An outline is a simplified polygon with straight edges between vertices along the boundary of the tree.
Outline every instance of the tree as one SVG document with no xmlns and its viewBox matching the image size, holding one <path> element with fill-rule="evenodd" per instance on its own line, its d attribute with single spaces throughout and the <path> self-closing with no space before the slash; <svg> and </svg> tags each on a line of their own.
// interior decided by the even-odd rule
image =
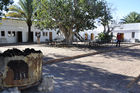
<svg viewBox="0 0 140 93">
<path fill-rule="evenodd" d="M 19 0 L 18 5 L 14 5 L 9 8 L 10 10 L 10 11 L 7 15 L 7 16 L 14 17 L 23 18 L 27 24 L 28 28 L 28 42 L 32 42 L 31 33 L 31 28 L 33 20 L 33 17 L 35 13 L 35 9 L 37 8 L 34 8 L 34 4 L 33 0 Z"/>
<path fill-rule="evenodd" d="M 7 5 L 8 6 L 14 2 L 11 0 L 0 0 L 0 8 L 1 12 L 0 10 L 0 16 L 2 14 L 2 10 L 8 11 Z"/>
<path fill-rule="evenodd" d="M 121 18 L 122 22 L 123 23 L 136 23 L 140 22 L 140 14 L 136 12 L 132 12 L 126 16 L 122 19 Z"/>
<path fill-rule="evenodd" d="M 36 23 L 39 28 L 44 29 L 48 28 L 53 29 L 58 29 L 64 34 L 67 44 L 71 44 L 72 42 L 72 38 L 74 33 L 85 30 L 90 29 L 94 29 L 95 27 L 94 22 L 95 24 L 95 19 L 96 19 L 102 16 L 103 14 L 103 1 L 99 0 L 41 0 L 37 0 L 37 6 L 38 6 L 36 19 L 37 19 Z"/>
<path fill-rule="evenodd" d="M 107 34 L 109 34 L 110 30 L 110 29 L 109 25 L 111 21 L 113 18 L 111 14 L 111 9 L 108 5 L 106 1 L 104 4 L 103 14 L 104 13 L 102 17 L 100 18 L 101 24 L 102 24 L 104 28 L 103 32 Z"/>
</svg>

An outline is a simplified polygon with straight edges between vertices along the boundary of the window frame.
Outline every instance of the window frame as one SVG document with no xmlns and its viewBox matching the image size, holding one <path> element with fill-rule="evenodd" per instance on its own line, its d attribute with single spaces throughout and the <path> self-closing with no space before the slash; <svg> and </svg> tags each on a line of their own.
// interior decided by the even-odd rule
<svg viewBox="0 0 140 93">
<path fill-rule="evenodd" d="M 5 31 L 1 31 L 1 35 L 1 37 L 5 37 L 5 35 Z M 3 32 L 4 32 L 3 34 L 2 32 Z"/>
<path fill-rule="evenodd" d="M 48 32 L 45 32 L 45 36 L 48 36 Z"/>
<path fill-rule="evenodd" d="M 8 31 L 8 35 L 7 33 L 8 37 L 11 37 L 12 36 L 11 31 Z"/>
<path fill-rule="evenodd" d="M 12 37 L 15 37 L 16 36 L 16 32 L 14 31 L 12 31 L 11 34 Z"/>
</svg>

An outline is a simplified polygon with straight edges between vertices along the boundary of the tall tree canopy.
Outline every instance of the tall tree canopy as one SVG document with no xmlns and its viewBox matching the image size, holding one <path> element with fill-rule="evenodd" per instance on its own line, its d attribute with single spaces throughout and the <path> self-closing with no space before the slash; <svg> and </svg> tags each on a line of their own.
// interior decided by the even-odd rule
<svg viewBox="0 0 140 93">
<path fill-rule="evenodd" d="M 36 7 L 35 9 L 34 4 L 33 0 L 19 0 L 18 5 L 14 5 L 10 7 L 10 11 L 7 15 L 7 16 L 14 17 L 22 18 L 26 21 L 28 28 L 28 42 L 32 42 L 31 34 L 31 30 L 32 22 L 34 21 L 33 17 L 35 13 L 35 12 Z"/>
<path fill-rule="evenodd" d="M 0 0 L 0 8 L 1 12 L 0 10 L 0 16 L 2 14 L 2 10 L 8 11 L 7 5 L 8 6 L 13 3 L 13 0 Z"/>
<path fill-rule="evenodd" d="M 99 18 L 99 17 L 103 16 L 104 2 L 105 1 L 99 0 L 36 0 L 37 6 L 38 6 L 36 14 L 37 15 L 36 18 L 37 19 L 36 23 L 39 28 L 44 29 L 49 28 L 53 29 L 55 28 L 59 28 L 59 29 L 64 35 L 67 43 L 70 44 L 72 41 L 72 37 L 74 33 L 85 30 L 86 29 L 94 29 L 95 27 L 95 19 Z"/>
<path fill-rule="evenodd" d="M 123 23 L 136 23 L 140 22 L 140 14 L 136 12 L 132 12 L 126 16 L 122 19 L 121 19 Z"/>
<path fill-rule="evenodd" d="M 106 3 L 108 2 L 104 2 L 104 4 L 103 15 L 100 19 L 102 26 L 103 24 L 104 30 L 103 32 L 108 34 L 110 32 L 110 28 L 109 25 L 111 21 L 113 18 L 111 12 L 111 7 L 108 7 L 110 6 Z"/>
</svg>

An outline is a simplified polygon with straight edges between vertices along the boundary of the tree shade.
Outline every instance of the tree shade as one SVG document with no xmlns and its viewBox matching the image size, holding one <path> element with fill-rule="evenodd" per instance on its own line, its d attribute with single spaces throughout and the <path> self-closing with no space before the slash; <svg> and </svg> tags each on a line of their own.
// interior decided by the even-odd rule
<svg viewBox="0 0 140 93">
<path fill-rule="evenodd" d="M 73 34 L 77 33 L 75 32 L 83 31 L 89 29 L 93 29 L 96 27 L 95 24 L 95 19 L 99 19 L 98 18 L 103 16 L 104 14 L 104 3 L 106 3 L 102 0 L 36 0 L 36 5 L 37 9 L 36 16 L 36 25 L 41 29 L 48 29 L 46 28 L 53 29 L 58 29 L 63 33 L 65 37 L 66 43 L 70 44 L 72 41 Z"/>
</svg>

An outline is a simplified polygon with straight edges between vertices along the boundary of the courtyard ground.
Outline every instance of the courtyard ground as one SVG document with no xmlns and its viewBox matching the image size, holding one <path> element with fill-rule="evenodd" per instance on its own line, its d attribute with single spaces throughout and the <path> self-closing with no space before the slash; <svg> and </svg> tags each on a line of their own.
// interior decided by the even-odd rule
<svg viewBox="0 0 140 93">
<path fill-rule="evenodd" d="M 135 84 L 131 89 L 126 88 L 127 84 L 131 82 L 134 78 L 140 74 L 140 46 L 135 46 L 125 49 L 123 49 L 106 53 L 85 57 L 77 59 L 60 62 L 55 64 L 47 65 L 47 64 L 43 66 L 43 75 L 45 74 L 49 74 L 54 75 L 54 79 L 55 87 L 53 92 L 51 93 L 140 93 L 140 85 L 139 83 Z M 90 49 L 86 48 L 78 48 L 74 47 L 68 48 L 63 48 L 49 47 L 44 44 L 40 44 L 36 45 L 28 45 L 10 46 L 6 46 L 0 47 L 0 51 L 2 52 L 7 49 L 12 48 L 17 48 L 22 50 L 26 48 L 33 48 L 37 50 L 41 50 L 43 52 L 44 56 L 43 60 L 45 61 L 49 60 L 71 56 L 80 55 L 78 54 L 83 54 L 100 51 L 103 50 L 112 48 L 115 46 L 112 46 L 97 48 Z M 25 93 L 40 93 L 34 88 L 30 88 L 21 92 Z"/>
</svg>

